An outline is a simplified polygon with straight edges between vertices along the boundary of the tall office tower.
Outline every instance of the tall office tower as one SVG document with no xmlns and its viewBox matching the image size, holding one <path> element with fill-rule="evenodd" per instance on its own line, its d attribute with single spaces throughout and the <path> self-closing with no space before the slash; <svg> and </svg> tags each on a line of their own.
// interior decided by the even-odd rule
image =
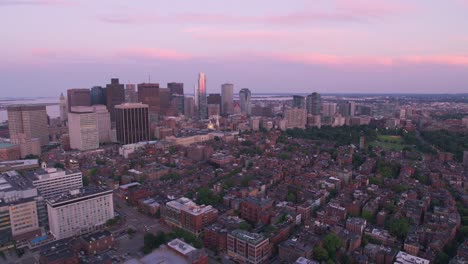
<svg viewBox="0 0 468 264">
<path fill-rule="evenodd" d="M 179 114 L 182 115 L 184 114 L 184 105 L 185 99 L 184 95 L 174 94 L 173 93 L 171 100 L 171 108 L 173 108 L 174 109 L 176 114 L 179 115 Z"/>
<path fill-rule="evenodd" d="M 184 93 L 184 85 L 183 83 L 171 82 L 167 84 L 167 86 L 170 91 L 171 96 L 176 95 L 183 95 Z"/>
<path fill-rule="evenodd" d="M 108 108 L 104 105 L 93 105 L 93 111 L 96 115 L 97 124 L 99 139 L 99 143 L 103 143 L 110 142 L 111 140 L 110 135 L 111 127 L 110 114 L 107 109 Z"/>
<path fill-rule="evenodd" d="M 19 105 L 15 106 L 11 106 L 7 107 L 8 120 L 9 124 L 9 132 L 12 143 L 16 144 L 20 144 L 23 139 L 27 141 L 37 138 L 39 139 L 40 145 L 47 145 L 49 142 L 48 119 L 45 105 Z"/>
<path fill-rule="evenodd" d="M 106 221 L 114 217 L 113 195 L 113 191 L 100 188 L 91 188 L 89 187 L 70 191 L 69 194 L 57 196 L 47 200 L 47 208 L 49 220 L 50 231 L 57 240 L 93 232 L 102 228 L 105 226 Z"/>
<path fill-rule="evenodd" d="M 293 98 L 293 106 L 294 108 L 305 109 L 306 107 L 306 101 L 304 96 L 294 95 Z"/>
<path fill-rule="evenodd" d="M 234 88 L 233 84 L 227 83 L 221 85 L 221 106 L 222 114 L 224 115 L 228 115 L 233 113 L 233 92 Z"/>
<path fill-rule="evenodd" d="M 194 116 L 195 110 L 195 101 L 193 97 L 185 97 L 184 100 L 184 116 L 188 118 L 192 118 Z"/>
<path fill-rule="evenodd" d="M 167 114 L 170 109 L 171 103 L 170 105 L 171 100 L 171 96 L 170 91 L 168 88 L 160 88 L 159 91 L 160 105 L 161 113 L 159 114 L 163 115 L 167 115 Z"/>
<path fill-rule="evenodd" d="M 46 199 L 62 194 L 66 193 L 71 190 L 77 189 L 83 187 L 82 174 L 79 170 L 71 171 L 73 170 L 65 170 L 54 168 L 42 168 L 32 171 L 26 172 L 25 176 L 31 181 L 33 185 L 38 191 L 40 195 Z"/>
<path fill-rule="evenodd" d="M 116 105 L 116 123 L 117 141 L 123 144 L 131 144 L 143 141 L 147 141 L 150 140 L 149 114 L 148 110 L 149 108 L 147 104 L 137 103 L 124 103 L 126 104 Z"/>
<path fill-rule="evenodd" d="M 355 116 L 356 112 L 355 114 L 356 107 L 355 102 L 351 101 L 347 102 L 349 103 L 350 110 L 348 111 L 350 111 L 350 115 L 353 116 Z"/>
<path fill-rule="evenodd" d="M 0 174 L 0 244 L 2 248 L 6 246 L 13 245 L 14 240 L 32 239 L 36 236 L 41 234 L 38 208 L 37 201 L 39 199 L 37 190 L 28 179 L 23 177 L 15 171 L 8 171 Z"/>
<path fill-rule="evenodd" d="M 112 80 L 111 78 L 111 83 L 106 85 L 106 102 L 107 108 L 110 113 L 111 117 L 111 122 L 115 122 L 115 106 L 121 104 L 125 102 L 125 93 L 124 84 L 120 84 L 118 78 L 113 78 Z"/>
<path fill-rule="evenodd" d="M 128 103 L 134 103 L 138 102 L 138 97 L 136 89 L 136 85 L 134 84 L 126 84 L 125 87 L 125 102 Z"/>
<path fill-rule="evenodd" d="M 91 94 L 89 89 L 83 89 L 85 88 L 81 89 L 71 89 L 67 90 L 67 94 L 68 112 L 70 112 L 72 106 L 91 106 Z"/>
<path fill-rule="evenodd" d="M 241 111 L 242 113 L 246 113 L 248 115 L 252 114 L 251 113 L 251 93 L 249 89 L 248 88 L 244 88 L 240 90 L 239 94 Z"/>
<path fill-rule="evenodd" d="M 91 105 L 106 105 L 106 88 L 104 88 L 99 86 L 95 86 L 93 87 L 92 87 L 90 92 L 91 100 Z"/>
<path fill-rule="evenodd" d="M 307 113 L 305 109 L 291 108 L 293 109 L 286 109 L 285 112 L 285 119 L 287 122 L 287 128 L 305 128 L 305 127 L 307 123 Z"/>
<path fill-rule="evenodd" d="M 96 113 L 93 111 L 93 107 L 78 106 L 71 108 L 71 112 L 68 113 L 68 123 L 70 142 L 70 147 L 73 149 L 84 150 L 88 150 L 95 149 L 99 148 L 99 133 Z"/>
<path fill-rule="evenodd" d="M 306 103 L 307 113 L 309 114 L 316 115 L 320 115 L 321 113 L 321 97 L 319 93 L 314 92 L 314 93 L 311 94 L 307 96 Z"/>
<path fill-rule="evenodd" d="M 67 120 L 68 117 L 67 112 L 68 114 L 67 100 L 63 94 L 62 92 L 59 99 L 60 103 L 59 102 L 60 111 L 60 119 L 62 122 Z"/>
<path fill-rule="evenodd" d="M 339 113 L 344 117 L 354 116 L 355 114 L 355 103 L 353 102 L 347 101 L 349 102 L 343 102 L 339 103 L 338 108 L 339 106 Z"/>
<path fill-rule="evenodd" d="M 330 116 L 334 116 L 336 112 L 337 108 L 337 104 L 335 103 L 322 103 L 322 108 L 321 113 L 322 111 L 323 116 L 329 117 Z"/>
<path fill-rule="evenodd" d="M 202 119 L 206 119 L 208 118 L 207 105 L 206 84 L 206 76 L 204 73 L 200 72 L 199 74 L 197 91 L 196 95 L 196 99 L 198 99 L 197 107 L 198 107 L 199 114 L 199 118 Z"/>
<path fill-rule="evenodd" d="M 219 105 L 220 109 L 221 107 L 221 103 L 222 99 L 220 94 L 209 94 L 207 98 L 207 102 L 208 104 Z"/>
<path fill-rule="evenodd" d="M 161 114 L 161 109 L 160 88 L 158 83 L 140 83 L 142 84 L 138 84 L 138 102 L 148 105 L 149 109 L 149 112 L 150 116 L 157 116 Z"/>
<path fill-rule="evenodd" d="M 208 117 L 211 118 L 217 116 L 221 115 L 220 114 L 220 105 L 218 104 L 208 104 Z"/>
</svg>

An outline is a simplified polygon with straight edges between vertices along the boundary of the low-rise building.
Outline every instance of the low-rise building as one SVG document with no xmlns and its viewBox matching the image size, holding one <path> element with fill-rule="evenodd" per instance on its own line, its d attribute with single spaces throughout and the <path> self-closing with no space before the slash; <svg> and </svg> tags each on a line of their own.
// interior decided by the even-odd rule
<svg viewBox="0 0 468 264">
<path fill-rule="evenodd" d="M 255 233 L 251 233 L 243 230 L 234 230 L 227 236 L 227 252 L 228 256 L 241 263 L 258 264 L 262 263 L 266 263 L 271 253 L 269 239 L 260 234 Z"/>
</svg>

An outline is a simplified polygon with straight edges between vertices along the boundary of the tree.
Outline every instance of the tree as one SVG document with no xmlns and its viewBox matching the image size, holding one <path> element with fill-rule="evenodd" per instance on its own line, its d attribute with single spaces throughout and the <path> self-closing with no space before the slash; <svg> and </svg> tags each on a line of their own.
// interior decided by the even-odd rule
<svg viewBox="0 0 468 264">
<path fill-rule="evenodd" d="M 83 176 L 82 178 L 83 184 L 83 186 L 88 186 L 89 184 L 89 178 L 87 176 Z"/>
<path fill-rule="evenodd" d="M 329 257 L 333 259 L 334 260 L 335 259 L 337 250 L 342 247 L 342 242 L 341 240 L 336 234 L 332 233 L 330 234 L 328 234 L 324 239 L 324 247 L 328 253 Z"/>
<path fill-rule="evenodd" d="M 410 226 L 410 222 L 408 218 L 402 217 L 403 218 L 394 219 L 390 220 L 387 227 L 389 231 L 392 235 L 394 235 L 401 240 L 405 239 L 408 232 Z"/>
<path fill-rule="evenodd" d="M 328 252 L 322 247 L 320 246 L 316 246 L 313 250 L 313 258 L 321 262 L 323 261 L 327 261 L 329 258 Z"/>
<path fill-rule="evenodd" d="M 239 225 L 239 229 L 243 230 L 250 231 L 252 227 L 251 226 L 250 224 L 245 221 L 241 222 Z"/>
<path fill-rule="evenodd" d="M 54 168 L 63 169 L 61 170 L 65 169 L 65 165 L 59 162 L 57 162 L 54 164 Z"/>
<path fill-rule="evenodd" d="M 197 203 L 200 204 L 211 205 L 215 205 L 219 203 L 220 202 L 220 198 L 218 195 L 214 194 L 212 190 L 208 188 L 204 187 L 199 189 L 198 188 L 197 197 Z"/>
</svg>

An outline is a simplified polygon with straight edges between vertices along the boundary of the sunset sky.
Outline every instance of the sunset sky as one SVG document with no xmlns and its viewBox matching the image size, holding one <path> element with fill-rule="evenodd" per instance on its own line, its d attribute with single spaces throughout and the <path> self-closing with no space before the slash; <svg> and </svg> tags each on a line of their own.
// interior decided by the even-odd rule
<svg viewBox="0 0 468 264">
<path fill-rule="evenodd" d="M 185 82 L 185 93 L 192 93 L 200 70 L 207 74 L 207 92 L 219 92 L 221 83 L 234 82 L 236 92 L 242 88 L 250 88 L 253 93 L 283 92 L 362 93 L 451 93 L 468 92 L 468 0 L 235 0 L 41 0 L 0 0 L 0 78 L 2 85 L 0 96 L 55 96 L 69 88 L 89 88 L 94 85 L 105 85 L 113 77 L 120 78 L 123 83 L 137 83 L 149 81 L 161 83 L 163 87 L 170 81 Z"/>
</svg>

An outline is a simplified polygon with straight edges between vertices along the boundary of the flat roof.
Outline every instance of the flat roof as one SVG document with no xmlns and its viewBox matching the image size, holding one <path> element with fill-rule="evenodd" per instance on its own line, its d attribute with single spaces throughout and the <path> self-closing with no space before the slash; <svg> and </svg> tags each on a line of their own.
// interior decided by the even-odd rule
<svg viewBox="0 0 468 264">
<path fill-rule="evenodd" d="M 84 187 L 84 188 L 73 190 L 67 193 L 58 195 L 50 198 L 47 203 L 53 207 L 58 207 L 67 204 L 80 201 L 81 200 L 85 200 L 91 198 L 108 194 L 113 194 L 112 190 L 101 187 Z"/>
<path fill-rule="evenodd" d="M 6 148 L 10 148 L 18 145 L 6 142 L 0 142 L 0 149 Z"/>
<path fill-rule="evenodd" d="M 175 250 L 181 254 L 183 255 L 187 255 L 191 252 L 195 251 L 197 249 L 195 248 L 189 244 L 181 240 L 176 238 L 177 239 L 174 239 L 167 244 L 167 246 Z"/>
<path fill-rule="evenodd" d="M 265 240 L 266 239 L 263 235 L 256 233 L 251 233 L 247 231 L 238 229 L 231 231 L 231 235 L 237 238 L 252 244 L 256 245 Z"/>
</svg>

